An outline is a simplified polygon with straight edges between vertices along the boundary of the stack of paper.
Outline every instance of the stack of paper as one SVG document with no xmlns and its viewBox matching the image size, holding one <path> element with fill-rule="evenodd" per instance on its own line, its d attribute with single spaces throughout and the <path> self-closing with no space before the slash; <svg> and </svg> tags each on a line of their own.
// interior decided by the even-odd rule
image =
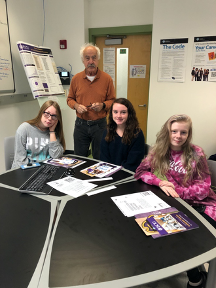
<svg viewBox="0 0 216 288">
<path fill-rule="evenodd" d="M 113 197 L 111 197 L 111 198 L 125 216 L 129 217 L 133 216 L 137 214 L 155 211 L 158 210 L 168 208 L 171 206 L 162 200 L 152 192 L 150 191 L 144 191 L 146 192 L 141 192 L 130 194 Z"/>
</svg>

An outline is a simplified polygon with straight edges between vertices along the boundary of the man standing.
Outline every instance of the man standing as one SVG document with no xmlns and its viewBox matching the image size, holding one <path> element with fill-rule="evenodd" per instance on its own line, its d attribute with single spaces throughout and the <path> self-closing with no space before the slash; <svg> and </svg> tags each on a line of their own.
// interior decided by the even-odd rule
<svg viewBox="0 0 216 288">
<path fill-rule="evenodd" d="M 93 158 L 99 159 L 100 151 L 100 144 L 103 132 L 106 127 L 106 115 L 111 105 L 115 98 L 115 92 L 112 78 L 106 73 L 98 69 L 98 64 L 100 57 L 100 48 L 89 43 L 83 46 L 80 51 L 81 58 L 85 68 L 85 70 L 75 75 L 72 79 L 69 90 L 67 101 L 68 106 L 76 110 L 77 117 L 75 122 L 74 137 L 74 154 L 82 156 L 88 156 L 89 144 L 92 143 Z"/>
</svg>

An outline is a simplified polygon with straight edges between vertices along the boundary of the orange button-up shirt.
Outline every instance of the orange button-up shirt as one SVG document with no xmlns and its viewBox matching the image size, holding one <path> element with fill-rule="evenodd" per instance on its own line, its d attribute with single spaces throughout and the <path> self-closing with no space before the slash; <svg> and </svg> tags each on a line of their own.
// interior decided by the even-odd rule
<svg viewBox="0 0 216 288">
<path fill-rule="evenodd" d="M 97 73 L 94 80 L 92 82 L 88 79 L 86 75 L 85 70 L 73 76 L 70 86 L 67 101 L 68 106 L 74 109 L 75 102 L 82 105 L 87 106 L 97 102 L 106 104 L 106 108 L 101 110 L 100 113 L 88 108 L 88 111 L 82 114 L 76 113 L 79 118 L 86 120 L 97 120 L 106 117 L 108 111 L 116 97 L 112 78 L 106 73 L 98 69 Z"/>
</svg>

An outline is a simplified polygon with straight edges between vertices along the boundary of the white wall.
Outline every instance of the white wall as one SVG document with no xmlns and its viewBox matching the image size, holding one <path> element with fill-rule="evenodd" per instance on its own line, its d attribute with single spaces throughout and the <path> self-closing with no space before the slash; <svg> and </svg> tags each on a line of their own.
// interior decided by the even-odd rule
<svg viewBox="0 0 216 288">
<path fill-rule="evenodd" d="M 30 93 L 30 89 L 17 49 L 16 42 L 20 40 L 27 42 L 34 43 L 38 45 L 42 45 L 42 28 L 43 20 L 41 10 L 42 12 L 42 2 L 34 1 L 33 0 L 30 6 L 28 0 L 19 0 L 15 1 L 11 0 L 7 0 L 8 15 L 8 19 L 10 34 L 11 46 L 15 79 L 15 87 L 16 91 L 15 94 L 26 93 Z M 33 100 L 32 96 L 32 101 L 17 103 L 16 104 L 0 105 L 0 150 L 0 173 L 4 172 L 5 168 L 4 161 L 4 138 L 15 134 L 17 127 L 23 122 L 36 116 L 39 109 L 39 105 L 37 100 Z"/>
<path fill-rule="evenodd" d="M 79 50 L 81 45 L 85 42 L 84 23 L 84 0 L 67 0 L 61 1 L 45 0 L 45 36 L 43 44 L 43 30 L 44 24 L 43 1 L 23 0 L 7 0 L 10 35 L 12 53 L 15 79 L 16 94 L 23 93 L 30 93 L 30 89 L 18 52 L 16 44 L 17 41 L 22 41 L 34 44 L 47 46 L 52 49 L 57 66 L 62 66 L 66 69 L 70 69 L 69 62 L 73 68 L 72 73 L 75 74 L 84 68 L 79 56 Z M 5 137 L 14 135 L 18 126 L 23 122 L 36 116 L 39 109 L 39 105 L 36 99 L 31 101 L 5 105 L 0 105 L 0 140 L 0 173 L 4 172 L 5 168 L 4 161 L 4 151 L 3 142 Z M 75 111 L 71 110 L 66 104 L 66 100 L 59 97 L 62 110 L 64 127 L 67 149 L 73 149 L 73 130 L 75 118 Z M 59 50 L 59 40 L 67 38 L 68 44 L 68 50 Z"/>
<path fill-rule="evenodd" d="M 110 27 L 120 26 L 124 26 L 143 25 L 152 24 L 153 18 L 153 6 L 154 0 L 108 0 L 110 1 L 104 0 L 90 0 L 89 5 L 88 22 L 89 28 Z"/>
<path fill-rule="evenodd" d="M 70 71 L 70 64 L 72 67 L 72 74 L 74 75 L 84 69 L 83 64 L 79 55 L 80 48 L 85 42 L 84 6 L 84 0 L 68 0 L 60 1 L 46 0 L 45 3 L 46 18 L 44 46 L 50 47 L 54 56 L 55 62 L 57 66 L 60 66 Z M 76 115 L 75 111 L 68 107 L 66 103 L 66 98 L 59 97 L 59 103 L 62 110 L 64 131 L 67 149 L 73 150 L 73 134 L 74 126 Z M 64 40 L 65 38 L 67 41 L 67 49 L 64 50 L 59 48 L 59 40 Z M 64 88 L 69 89 L 69 86 L 65 86 Z"/>
<path fill-rule="evenodd" d="M 156 138 L 155 136 L 165 122 L 171 115 L 183 113 L 187 114 L 192 118 L 193 124 L 193 143 L 202 147 L 207 155 L 216 154 L 216 83 L 203 81 L 199 82 L 191 81 L 192 54 L 193 48 L 193 39 L 197 36 L 201 36 L 216 35 L 216 19 L 215 15 L 216 7 L 216 0 L 210 0 L 206 1 L 198 0 L 180 0 L 154 0 L 154 7 L 152 49 L 150 83 L 149 106 L 148 114 L 147 137 L 148 144 L 154 143 Z M 186 72 L 186 79 L 185 83 L 157 82 L 158 73 L 159 53 L 159 44 L 161 38 L 189 38 L 188 49 Z"/>
</svg>

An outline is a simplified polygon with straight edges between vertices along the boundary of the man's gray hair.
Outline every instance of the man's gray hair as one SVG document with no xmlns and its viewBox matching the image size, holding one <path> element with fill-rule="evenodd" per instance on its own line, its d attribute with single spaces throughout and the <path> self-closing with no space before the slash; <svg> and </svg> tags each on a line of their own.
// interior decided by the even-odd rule
<svg viewBox="0 0 216 288">
<path fill-rule="evenodd" d="M 80 52 L 81 59 L 83 62 L 84 58 L 83 53 L 85 49 L 85 48 L 90 47 L 94 47 L 95 48 L 97 52 L 98 60 L 100 59 L 100 50 L 97 46 L 92 43 L 86 43 L 81 47 Z"/>
</svg>

